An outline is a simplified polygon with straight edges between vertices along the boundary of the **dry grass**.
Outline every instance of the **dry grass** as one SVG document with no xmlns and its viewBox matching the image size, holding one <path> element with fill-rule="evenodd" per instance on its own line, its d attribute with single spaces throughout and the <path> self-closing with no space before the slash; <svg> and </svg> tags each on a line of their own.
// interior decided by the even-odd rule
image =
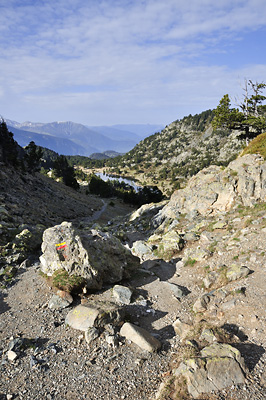
<svg viewBox="0 0 266 400">
<path fill-rule="evenodd" d="M 242 156 L 246 154 L 260 154 L 265 160 L 266 158 L 266 132 L 259 135 L 251 141 L 247 147 L 244 150 L 241 155 Z"/>
</svg>

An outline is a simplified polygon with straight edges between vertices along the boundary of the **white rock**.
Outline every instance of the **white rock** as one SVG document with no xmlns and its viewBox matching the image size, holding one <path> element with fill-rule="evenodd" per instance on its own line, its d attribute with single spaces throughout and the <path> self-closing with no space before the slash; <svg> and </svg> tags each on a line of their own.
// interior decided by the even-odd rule
<svg viewBox="0 0 266 400">
<path fill-rule="evenodd" d="M 13 360 L 17 359 L 18 356 L 17 353 L 16 354 L 13 350 L 9 350 L 7 353 L 8 360 L 11 361 L 15 361 Z"/>
<path fill-rule="evenodd" d="M 155 338 L 148 332 L 146 330 L 131 323 L 124 323 L 120 331 L 120 335 L 131 341 L 137 345 L 142 349 L 151 352 L 153 352 L 157 350 L 161 347 L 161 345 L 160 341 Z"/>
</svg>

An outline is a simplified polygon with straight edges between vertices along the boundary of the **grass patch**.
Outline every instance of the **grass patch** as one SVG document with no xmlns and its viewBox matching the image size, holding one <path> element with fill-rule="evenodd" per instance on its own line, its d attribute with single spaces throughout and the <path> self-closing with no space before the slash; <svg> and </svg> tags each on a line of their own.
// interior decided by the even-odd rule
<svg viewBox="0 0 266 400">
<path fill-rule="evenodd" d="M 18 271 L 18 270 L 16 267 L 12 266 L 7 266 L 0 274 L 0 281 L 3 282 L 3 287 L 7 287 L 5 285 L 9 284 L 13 279 L 16 275 Z"/>
<path fill-rule="evenodd" d="M 266 158 L 266 133 L 262 133 L 252 140 L 249 144 L 243 151 L 241 155 L 242 156 L 246 154 L 260 154 L 265 160 Z"/>
<path fill-rule="evenodd" d="M 186 261 L 184 265 L 185 266 L 192 266 L 190 267 L 194 266 L 197 261 L 196 259 L 193 259 L 189 257 Z"/>
<path fill-rule="evenodd" d="M 234 177 L 238 175 L 238 172 L 230 169 L 230 174 L 233 178 Z"/>
<path fill-rule="evenodd" d="M 213 325 L 209 323 L 204 320 L 200 320 L 197 324 L 194 325 L 193 329 L 189 331 L 186 340 L 192 340 L 196 342 L 198 346 L 198 349 L 193 346 L 189 346 L 190 350 L 186 349 L 182 350 L 182 360 L 195 357 L 199 354 L 200 349 L 204 347 L 210 343 L 201 338 L 202 332 L 206 330 L 211 331 L 216 338 L 218 343 L 232 343 L 232 335 L 227 332 L 223 327 Z M 184 347 L 188 347 L 187 345 Z"/>
<path fill-rule="evenodd" d="M 84 278 L 80 276 L 74 275 L 69 275 L 67 271 L 63 269 L 62 269 L 55 271 L 52 276 L 51 281 L 52 286 L 69 293 L 80 293 L 83 288 L 86 282 Z"/>
</svg>

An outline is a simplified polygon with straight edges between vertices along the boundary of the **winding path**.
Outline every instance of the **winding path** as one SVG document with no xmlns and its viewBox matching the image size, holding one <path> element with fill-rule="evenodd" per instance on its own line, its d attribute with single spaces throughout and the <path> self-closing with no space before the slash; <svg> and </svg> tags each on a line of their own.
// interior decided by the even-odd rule
<svg viewBox="0 0 266 400">
<path fill-rule="evenodd" d="M 102 208 L 99 210 L 93 213 L 94 214 L 90 217 L 88 217 L 87 221 L 90 222 L 96 221 L 96 220 L 100 218 L 101 215 L 105 212 L 107 205 L 107 204 L 102 198 L 101 200 L 103 204 Z"/>
</svg>

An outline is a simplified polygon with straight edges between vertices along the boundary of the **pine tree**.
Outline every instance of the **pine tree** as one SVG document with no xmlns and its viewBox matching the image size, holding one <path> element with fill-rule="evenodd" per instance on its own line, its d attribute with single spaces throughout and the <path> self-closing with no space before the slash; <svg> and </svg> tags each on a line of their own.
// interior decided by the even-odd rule
<svg viewBox="0 0 266 400">
<path fill-rule="evenodd" d="M 230 99 L 228 94 L 224 95 L 219 104 L 215 110 L 215 116 L 212 122 L 213 129 L 222 128 L 234 129 L 246 132 L 243 134 L 247 138 L 252 138 L 256 136 L 266 129 L 266 106 L 261 104 L 266 100 L 266 96 L 261 95 L 266 86 L 266 84 L 258 82 L 254 83 L 250 80 L 245 82 L 244 95 L 243 101 L 237 106 L 240 108 L 232 108 L 231 106 Z M 252 95 L 249 94 L 249 87 L 252 91 Z"/>
<path fill-rule="evenodd" d="M 13 134 L 9 131 L 5 122 L 1 117 L 0 120 L 0 161 L 2 161 L 6 164 L 11 164 L 17 167 L 18 163 L 18 146 L 16 142 L 13 138 Z"/>
<path fill-rule="evenodd" d="M 65 156 L 61 155 L 54 161 L 53 166 L 54 172 L 56 176 L 58 178 L 62 177 L 63 181 L 66 185 L 71 187 L 75 189 L 79 189 L 79 185 L 75 177 L 75 171 L 73 167 L 69 165 L 69 164 Z"/>
<path fill-rule="evenodd" d="M 34 141 L 31 141 L 28 146 L 25 147 L 25 154 L 24 158 L 27 164 L 27 166 L 30 172 L 35 172 L 40 170 L 40 165 L 41 157 L 43 156 L 43 152 L 42 149 L 35 144 Z"/>
</svg>

